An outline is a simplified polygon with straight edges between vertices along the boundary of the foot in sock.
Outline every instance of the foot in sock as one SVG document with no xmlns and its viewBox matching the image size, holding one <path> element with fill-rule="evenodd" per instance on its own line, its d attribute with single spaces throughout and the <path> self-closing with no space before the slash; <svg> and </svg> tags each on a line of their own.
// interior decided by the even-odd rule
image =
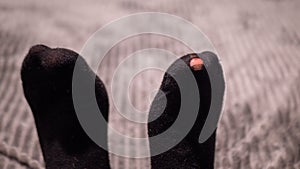
<svg viewBox="0 0 300 169">
<path fill-rule="evenodd" d="M 23 62 L 21 71 L 21 75 L 24 93 L 33 113 L 43 154 L 47 169 L 69 168 L 109 169 L 109 161 L 108 152 L 101 148 L 90 139 L 84 131 L 77 118 L 72 99 L 72 79 L 73 71 L 77 58 L 81 63 L 80 71 L 84 75 L 93 77 L 94 73 L 89 67 L 82 57 L 75 52 L 67 49 L 59 48 L 52 48 L 42 45 L 36 45 L 31 48 Z M 108 118 L 108 111 L 109 105 L 106 90 L 101 80 L 96 76 L 95 83 L 95 87 L 96 99 L 100 110 L 107 121 Z M 102 124 L 103 128 L 107 128 L 107 124 Z M 103 135 L 103 139 L 107 140 L 107 135 Z"/>
<path fill-rule="evenodd" d="M 148 133 L 149 137 L 157 135 L 168 129 L 175 121 L 180 111 L 181 99 L 180 89 L 174 77 L 175 75 L 177 79 L 184 79 L 184 77 L 188 76 L 187 72 L 191 72 L 197 82 L 197 86 L 199 91 L 200 101 L 198 112 L 196 120 L 188 134 L 175 146 L 167 151 L 151 157 L 151 164 L 153 169 L 161 169 L 165 168 L 172 169 L 176 168 L 177 169 L 181 168 L 188 169 L 193 168 L 208 169 L 212 169 L 214 165 L 214 161 L 215 141 L 216 131 L 212 134 L 208 140 L 203 143 L 198 143 L 199 136 L 209 112 L 211 101 L 211 86 L 209 76 L 202 59 L 201 59 L 195 54 L 188 54 L 175 61 L 168 69 L 163 78 L 160 88 L 161 92 L 156 95 L 152 103 L 149 115 L 149 119 L 157 119 L 148 123 Z M 150 141 L 150 148 L 151 154 L 153 154 L 153 150 L 159 146 Z M 199 55 L 211 55 L 214 53 L 204 52 Z M 161 100 L 165 98 L 168 100 L 165 108 L 164 107 L 165 102 Z M 182 134 L 181 131 L 176 131 L 176 135 Z M 187 116 L 190 112 L 181 112 Z M 184 81 L 184 83 L 194 83 L 191 81 Z M 174 138 L 164 138 L 164 140 L 169 140 Z M 182 66 L 181 63 L 186 64 L 186 66 Z M 157 114 L 162 111 L 163 111 L 161 115 Z M 187 92 L 196 92 L 190 90 Z M 192 122 L 186 121 L 187 124 Z"/>
</svg>

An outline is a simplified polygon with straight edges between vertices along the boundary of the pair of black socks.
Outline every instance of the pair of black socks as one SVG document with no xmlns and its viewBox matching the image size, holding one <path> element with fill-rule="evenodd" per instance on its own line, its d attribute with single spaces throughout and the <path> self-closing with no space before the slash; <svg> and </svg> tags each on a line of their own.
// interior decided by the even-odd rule
<svg viewBox="0 0 300 169">
<path fill-rule="evenodd" d="M 95 74 L 89 67 L 82 57 L 75 52 L 67 49 L 57 48 L 53 49 L 43 45 L 36 45 L 31 48 L 24 60 L 22 65 L 21 76 L 23 84 L 24 93 L 33 113 L 43 154 L 47 169 L 57 169 L 61 168 L 66 169 L 76 168 L 81 169 L 92 169 L 96 168 L 105 169 L 110 168 L 108 152 L 100 147 L 91 140 L 82 128 L 77 118 L 74 108 L 72 97 L 72 77 L 75 64 L 77 59 L 81 59 L 83 61 L 80 69 L 84 75 L 91 76 L 95 76 Z M 152 122 L 148 123 L 148 133 L 150 137 L 161 133 L 169 128 L 176 119 L 178 115 L 180 106 L 180 90 L 174 79 L 170 74 L 170 70 L 174 74 L 179 76 L 184 76 L 184 70 L 176 66 L 179 60 L 184 61 L 192 73 L 196 80 L 201 101 L 196 121 L 189 133 L 176 146 L 161 154 L 151 157 L 151 164 L 153 169 L 170 168 L 192 168 L 209 169 L 213 168 L 215 143 L 215 133 L 206 141 L 201 144 L 197 142 L 209 110 L 211 101 L 211 88 L 208 74 L 204 66 L 199 69 L 193 69 L 190 64 L 191 60 L 198 56 L 190 54 L 182 57 L 173 63 L 167 71 L 162 82 L 160 89 L 165 93 L 167 100 L 167 106 L 163 111 L 162 115 Z M 95 85 L 95 90 L 97 102 L 100 110 L 107 121 L 108 119 L 109 106 L 108 97 L 104 84 L 96 75 Z M 160 93 L 158 93 L 152 103 L 149 115 L 150 119 L 160 108 Z M 150 150 L 155 149 L 155 145 L 150 142 Z M 107 133 L 102 137 L 107 140 Z M 107 129 L 106 123 L 103 128 Z"/>
</svg>

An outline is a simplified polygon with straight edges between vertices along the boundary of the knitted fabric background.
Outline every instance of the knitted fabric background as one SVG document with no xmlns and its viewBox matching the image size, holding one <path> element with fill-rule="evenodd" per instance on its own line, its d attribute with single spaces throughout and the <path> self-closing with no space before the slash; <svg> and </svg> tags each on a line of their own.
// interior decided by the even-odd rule
<svg viewBox="0 0 300 169">
<path fill-rule="evenodd" d="M 139 1 L 135 0 L 123 1 L 95 0 L 79 1 L 55 0 L 42 2 L 37 0 L 20 1 L 14 0 L 7 1 L 0 0 L 0 152 L 0 169 L 44 168 L 44 164 L 33 117 L 30 109 L 23 95 L 20 77 L 20 67 L 23 59 L 32 45 L 41 43 L 53 47 L 63 47 L 72 49 L 79 52 L 88 38 L 100 27 L 117 18 L 138 12 L 165 12 L 183 17 L 197 26 L 206 34 L 215 46 L 223 63 L 227 84 L 227 97 L 225 105 L 225 110 L 221 118 L 217 133 L 217 142 L 215 158 L 215 168 L 251 168 L 255 169 L 266 168 L 279 168 L 300 169 L 300 37 L 300 0 L 259 0 L 245 1 L 235 0 L 221 1 L 207 0 L 199 1 L 193 0 Z M 128 55 L 139 49 L 155 47 L 172 51 L 179 57 L 191 51 L 172 39 L 155 35 L 142 35 L 130 38 L 114 47 L 108 54 L 108 60 L 103 64 L 98 73 L 105 84 L 109 84 L 113 68 Z M 147 109 L 150 103 L 142 101 L 146 94 L 145 86 L 158 87 L 161 81 L 162 74 L 148 72 L 148 76 L 137 76 L 133 104 L 142 109 Z M 146 136 L 146 126 L 133 124 L 125 120 L 111 108 L 110 115 L 110 123 L 119 130 L 135 137 Z M 111 167 L 117 169 L 150 168 L 150 159 L 131 159 L 110 155 Z M 117 144 L 127 152 L 126 145 L 131 143 L 122 142 Z M 119 90 L 123 90 L 121 85 Z"/>
</svg>

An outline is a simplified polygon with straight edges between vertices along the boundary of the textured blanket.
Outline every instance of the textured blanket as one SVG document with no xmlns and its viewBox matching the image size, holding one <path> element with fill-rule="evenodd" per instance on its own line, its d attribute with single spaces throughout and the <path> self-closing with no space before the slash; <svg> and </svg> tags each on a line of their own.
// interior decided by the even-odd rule
<svg viewBox="0 0 300 169">
<path fill-rule="evenodd" d="M 135 0 L 123 1 L 119 0 L 115 1 L 104 0 L 72 1 L 62 0 L 42 1 L 34 0 L 22 1 L 12 0 L 8 1 L 0 0 L 0 133 L 0 168 L 7 169 L 18 168 L 44 168 L 44 163 L 37 135 L 32 113 L 24 97 L 21 85 L 20 68 L 23 59 L 31 45 L 42 43 L 52 47 L 63 47 L 72 49 L 79 52 L 88 38 L 100 27 L 117 18 L 138 12 L 164 12 L 183 17 L 197 26 L 206 34 L 215 46 L 223 63 L 227 84 L 227 95 L 225 103 L 225 109 L 218 125 L 215 161 L 215 168 L 251 168 L 255 169 L 266 168 L 272 169 L 281 168 L 296 169 L 300 168 L 300 41 L 300 26 L 299 15 L 300 1 L 292 0 L 263 0 L 241 1 L 237 0 L 223 1 L 204 0 L 200 1 L 193 0 L 139 1 Z M 99 69 L 99 75 L 103 80 L 105 84 L 110 84 L 113 69 L 128 55 L 139 49 L 158 47 L 171 51 L 180 57 L 192 51 L 172 39 L 155 35 L 142 35 L 129 38 L 112 48 L 107 55 L 109 59 Z M 133 94 L 136 99 L 132 101 L 137 108 L 145 110 L 149 107 L 149 102 L 143 101 L 148 95 L 146 89 L 158 87 L 162 77 L 162 72 L 145 72 L 144 76 L 137 76 Z M 110 118 L 111 125 L 118 130 L 136 137 L 146 136 L 146 125 L 139 125 L 131 123 L 120 116 L 111 107 Z M 110 166 L 117 169 L 150 168 L 150 158 L 137 159 L 121 157 L 110 154 Z M 127 151 L 128 142 L 112 143 Z M 121 85 L 117 90 L 123 90 Z"/>
</svg>

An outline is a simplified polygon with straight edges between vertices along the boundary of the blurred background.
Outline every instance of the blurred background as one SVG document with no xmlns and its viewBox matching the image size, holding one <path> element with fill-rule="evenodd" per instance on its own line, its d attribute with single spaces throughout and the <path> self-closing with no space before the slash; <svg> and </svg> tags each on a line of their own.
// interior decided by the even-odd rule
<svg viewBox="0 0 300 169">
<path fill-rule="evenodd" d="M 179 16 L 191 22 L 201 29 L 213 43 L 223 63 L 227 84 L 227 98 L 225 102 L 225 109 L 219 123 L 217 134 L 217 142 L 215 158 L 215 168 L 255 169 L 266 168 L 273 169 L 277 168 L 300 169 L 300 30 L 300 0 L 254 0 L 250 1 L 232 0 L 227 1 L 205 0 L 200 1 L 192 0 L 139 1 L 135 0 L 122 1 L 96 0 L 78 1 L 57 0 L 47 1 L 29 0 L 25 1 L 9 0 L 0 0 L 0 152 L 0 169 L 44 168 L 44 164 L 32 114 L 23 95 L 20 77 L 20 67 L 23 59 L 31 46 L 40 43 L 53 47 L 62 47 L 71 49 L 79 52 L 89 37 L 102 26 L 117 18 L 139 12 L 163 12 Z M 137 50 L 148 48 L 162 48 L 173 52 L 179 57 L 191 52 L 188 48 L 174 40 L 156 35 L 142 35 L 129 38 L 112 48 L 108 54 L 109 58 L 99 71 L 102 79 L 106 84 L 110 83 L 111 71 L 123 58 Z M 145 72 L 144 76 L 137 77 L 134 89 L 140 92 L 133 92 L 133 105 L 143 110 L 149 108 L 149 102 L 142 102 L 143 98 L 149 94 L 146 89 L 158 87 L 161 81 L 162 72 Z M 133 136 L 146 136 L 146 125 L 131 124 L 111 109 L 110 122 L 118 130 Z M 110 155 L 110 159 L 112 168 L 150 168 L 149 159 L 132 159 Z M 131 143 L 122 142 L 120 147 L 127 151 L 125 146 Z"/>
</svg>

